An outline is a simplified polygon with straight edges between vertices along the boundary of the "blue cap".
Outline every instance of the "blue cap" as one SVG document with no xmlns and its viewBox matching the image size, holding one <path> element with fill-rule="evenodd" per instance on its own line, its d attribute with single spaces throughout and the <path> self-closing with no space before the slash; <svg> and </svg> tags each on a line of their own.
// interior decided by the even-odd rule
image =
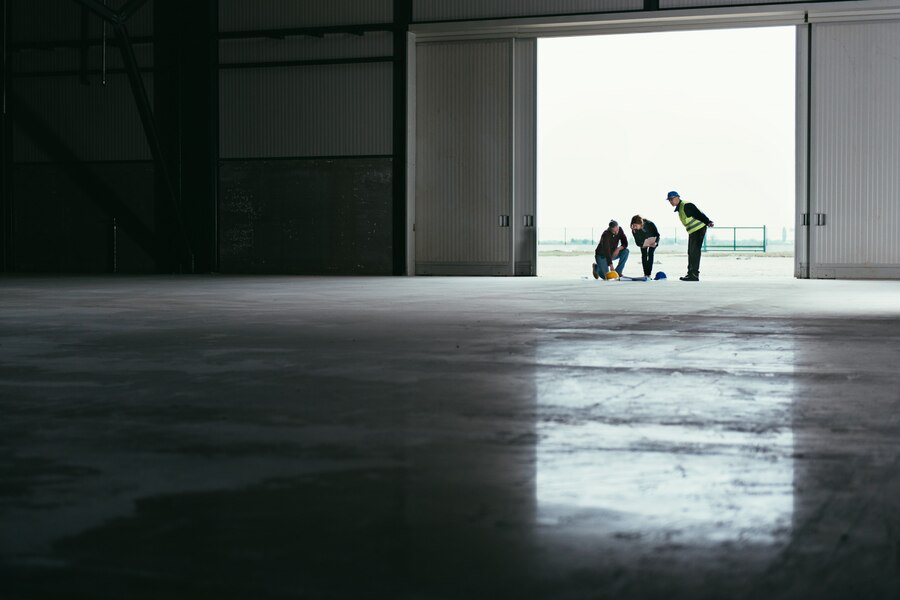
<svg viewBox="0 0 900 600">
<path fill-rule="evenodd" d="M 657 272 L 654 278 L 656 280 L 662 280 L 667 278 L 666 274 L 665 273 L 660 271 L 661 272 Z"/>
<path fill-rule="evenodd" d="M 667 195 L 667 200 L 671 200 L 674 197 L 680 197 L 680 194 L 676 191 L 669 191 Z"/>
</svg>

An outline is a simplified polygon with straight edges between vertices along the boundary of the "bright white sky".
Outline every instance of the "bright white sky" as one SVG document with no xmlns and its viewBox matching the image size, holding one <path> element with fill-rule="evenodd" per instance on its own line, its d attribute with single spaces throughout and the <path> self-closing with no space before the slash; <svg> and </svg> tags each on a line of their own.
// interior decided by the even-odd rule
<svg viewBox="0 0 900 600">
<path fill-rule="evenodd" d="M 667 190 L 678 190 L 684 199 L 693 202 L 720 226 L 769 226 L 769 238 L 780 238 L 783 226 L 793 238 L 794 212 L 795 28 L 777 27 L 540 39 L 538 49 L 538 226 L 545 228 L 606 225 L 611 217 L 626 225 L 632 215 L 639 214 L 657 223 L 664 236 L 680 224 L 665 199 Z"/>
</svg>

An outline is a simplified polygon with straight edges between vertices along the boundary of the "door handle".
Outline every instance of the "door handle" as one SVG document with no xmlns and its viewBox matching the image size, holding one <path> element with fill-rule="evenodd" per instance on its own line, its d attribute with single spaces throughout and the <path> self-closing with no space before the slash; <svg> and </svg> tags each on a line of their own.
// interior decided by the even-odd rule
<svg viewBox="0 0 900 600">
<path fill-rule="evenodd" d="M 502 227 L 509 227 L 510 223 L 510 219 L 509 215 L 500 215 L 499 218 L 499 226 Z"/>
<path fill-rule="evenodd" d="M 824 213 L 817 213 L 816 216 L 816 225 L 819 226 L 825 226 L 826 224 L 826 214 Z"/>
</svg>

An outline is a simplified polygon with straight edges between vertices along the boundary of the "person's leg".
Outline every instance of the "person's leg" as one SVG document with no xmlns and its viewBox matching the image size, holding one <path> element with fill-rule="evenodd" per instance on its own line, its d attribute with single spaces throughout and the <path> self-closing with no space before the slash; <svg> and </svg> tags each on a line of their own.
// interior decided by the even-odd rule
<svg viewBox="0 0 900 600">
<path fill-rule="evenodd" d="M 702 248 L 706 233 L 709 230 L 705 227 L 695 233 L 697 234 L 696 249 L 696 258 L 694 262 L 694 277 L 699 278 L 699 271 L 700 263 L 702 256 Z"/>
<path fill-rule="evenodd" d="M 609 271 L 609 267 L 604 256 L 600 255 L 595 255 L 595 263 L 594 272 L 596 273 L 595 278 L 605 278 L 606 273 Z"/>
<path fill-rule="evenodd" d="M 697 244 L 697 237 L 696 232 L 689 234 L 688 245 L 688 262 L 686 278 L 694 278 L 694 272 L 698 258 L 699 251 L 699 247 Z"/>
<path fill-rule="evenodd" d="M 621 277 L 629 255 L 629 251 L 627 248 L 623 248 L 619 253 L 618 257 L 618 261 L 616 264 L 616 271 L 620 277 Z"/>
<path fill-rule="evenodd" d="M 702 246 L 706 231 L 706 227 L 689 235 L 688 255 L 689 259 L 688 264 L 688 278 L 695 279 L 699 279 L 699 268 Z"/>
<path fill-rule="evenodd" d="M 642 264 L 644 276 L 649 277 L 652 271 L 653 255 L 654 248 L 646 248 L 642 247 L 641 250 L 642 260 Z"/>
</svg>

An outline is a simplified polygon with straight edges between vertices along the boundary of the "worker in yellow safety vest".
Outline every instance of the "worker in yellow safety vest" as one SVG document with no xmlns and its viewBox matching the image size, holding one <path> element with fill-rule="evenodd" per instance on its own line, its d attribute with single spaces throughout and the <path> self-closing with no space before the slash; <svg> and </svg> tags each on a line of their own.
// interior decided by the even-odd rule
<svg viewBox="0 0 900 600">
<path fill-rule="evenodd" d="M 682 201 L 678 192 L 670 191 L 667 195 L 667 199 L 678 215 L 688 234 L 688 267 L 686 276 L 680 277 L 680 281 L 699 281 L 699 268 L 702 246 L 706 233 L 707 228 L 712 228 L 715 224 L 692 203 Z"/>
</svg>

